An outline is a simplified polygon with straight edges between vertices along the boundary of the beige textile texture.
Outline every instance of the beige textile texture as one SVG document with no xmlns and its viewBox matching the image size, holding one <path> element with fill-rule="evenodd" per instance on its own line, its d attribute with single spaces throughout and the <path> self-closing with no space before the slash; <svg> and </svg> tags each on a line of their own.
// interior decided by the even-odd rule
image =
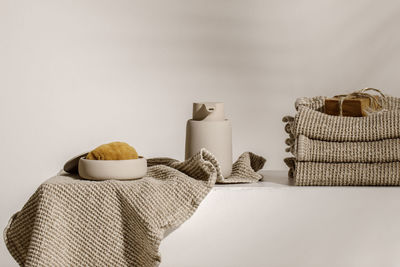
<svg viewBox="0 0 400 267">
<path fill-rule="evenodd" d="M 295 147 L 294 152 L 298 161 L 324 162 L 329 163 L 341 163 L 345 162 L 350 163 L 379 163 L 400 161 L 400 139 L 386 139 L 378 141 L 362 142 L 334 142 L 315 140 L 309 138 L 303 135 L 299 135 L 295 142 Z"/>
<path fill-rule="evenodd" d="M 296 185 L 339 185 L 399 185 L 400 173 L 400 99 L 388 96 L 385 100 L 385 110 L 365 117 L 343 117 L 327 115 L 323 113 L 325 97 L 299 98 L 295 105 L 297 113 L 294 117 L 288 116 L 284 117 L 285 129 L 289 136 L 285 142 L 289 147 L 285 150 L 292 153 L 294 157 L 286 158 L 285 162 L 289 168 L 289 177 L 294 178 Z"/>
<path fill-rule="evenodd" d="M 256 182 L 263 177 L 256 172 L 264 166 L 265 159 L 248 152 L 243 154 L 234 165 L 232 176 L 225 179 L 220 174 L 218 163 L 212 154 L 204 149 L 187 161 L 181 162 L 167 158 L 148 159 L 149 166 L 147 175 L 142 179 L 130 181 L 87 181 L 66 173 L 53 177 L 42 184 L 19 212 L 13 216 L 4 232 L 4 239 L 10 253 L 21 266 L 158 266 L 161 260 L 158 250 L 161 241 L 166 231 L 177 227 L 192 215 L 217 181 L 221 183 Z"/>
<path fill-rule="evenodd" d="M 323 109 L 324 97 L 308 98 L 302 98 L 296 101 L 296 107 L 298 111 L 295 117 L 293 128 L 293 132 L 296 136 L 301 134 L 313 139 L 328 141 L 375 141 L 385 139 L 389 139 L 400 138 L 400 99 L 388 96 L 385 102 L 387 111 L 383 112 L 379 112 L 366 117 L 345 117 L 333 116 L 325 114 L 320 111 Z"/>
<path fill-rule="evenodd" d="M 305 186 L 385 186 L 400 186 L 400 162 L 378 163 L 330 163 L 308 162 L 303 162 L 297 161 L 293 158 L 284 159 L 289 166 L 293 166 L 290 172 L 292 176 L 294 175 L 296 185 Z"/>
</svg>

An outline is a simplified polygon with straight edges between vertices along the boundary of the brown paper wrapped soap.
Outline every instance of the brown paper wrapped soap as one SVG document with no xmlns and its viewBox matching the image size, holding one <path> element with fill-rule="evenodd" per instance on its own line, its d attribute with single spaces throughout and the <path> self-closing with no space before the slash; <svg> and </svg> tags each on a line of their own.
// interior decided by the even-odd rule
<svg viewBox="0 0 400 267">
<path fill-rule="evenodd" d="M 381 110 L 383 106 L 382 104 L 382 100 L 384 97 L 380 90 L 372 88 L 366 88 L 355 92 L 348 95 L 342 95 L 336 96 L 332 98 L 327 98 L 325 101 L 325 113 L 329 115 L 341 116 L 362 117 L 368 116 L 370 114 Z M 374 95 L 365 92 L 372 91 L 378 92 L 382 96 Z"/>
<path fill-rule="evenodd" d="M 138 159 L 138 154 L 135 149 L 126 143 L 122 142 L 111 142 L 113 143 L 105 144 L 100 146 L 88 153 L 88 154 L 85 159 L 96 160 L 119 160 Z"/>
</svg>

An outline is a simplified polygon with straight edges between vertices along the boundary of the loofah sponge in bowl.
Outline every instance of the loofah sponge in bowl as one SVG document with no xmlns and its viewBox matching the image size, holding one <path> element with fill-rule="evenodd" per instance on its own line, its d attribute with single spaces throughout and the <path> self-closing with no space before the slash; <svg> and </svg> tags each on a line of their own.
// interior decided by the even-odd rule
<svg viewBox="0 0 400 267">
<path fill-rule="evenodd" d="M 123 142 L 113 142 L 108 144 L 104 144 L 96 148 L 87 154 L 86 159 L 93 160 L 121 160 L 138 159 L 138 154 L 134 148 L 128 144 Z"/>
</svg>

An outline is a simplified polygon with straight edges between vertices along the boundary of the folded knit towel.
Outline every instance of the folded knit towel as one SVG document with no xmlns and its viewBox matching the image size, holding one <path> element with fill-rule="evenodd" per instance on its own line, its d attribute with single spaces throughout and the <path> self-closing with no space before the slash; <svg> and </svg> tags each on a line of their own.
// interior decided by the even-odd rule
<svg viewBox="0 0 400 267">
<path fill-rule="evenodd" d="M 298 161 L 305 161 L 320 162 L 335 163 L 346 162 L 350 163 L 354 162 L 367 163 L 376 163 L 400 161 L 400 138 L 365 142 L 336 142 L 315 140 L 301 134 L 299 134 L 296 139 L 293 133 L 294 118 L 290 116 L 285 116 L 282 121 L 286 123 L 285 127 L 285 131 L 289 134 L 289 138 L 285 142 L 288 146 L 285 152 L 291 152 Z"/>
<path fill-rule="evenodd" d="M 287 142 L 292 145 L 293 149 L 292 151 L 298 161 L 324 162 L 327 163 L 379 163 L 400 161 L 400 139 L 387 139 L 378 141 L 362 142 L 331 142 L 315 140 L 309 138 L 303 135 L 299 135 L 297 139 L 293 140 L 293 145 L 291 142 Z"/>
<path fill-rule="evenodd" d="M 304 186 L 361 186 L 365 185 L 372 186 L 396 186 L 400 185 L 400 162 L 380 163 L 329 163 L 307 162 L 300 162 L 293 158 L 285 159 L 286 164 L 290 167 L 289 176 L 294 179 L 295 185 Z"/>
<path fill-rule="evenodd" d="M 147 175 L 143 179 L 128 181 L 89 181 L 80 179 L 76 176 L 64 173 L 52 178 L 41 185 L 21 210 L 13 216 L 4 232 L 5 243 L 12 256 L 22 266 L 158 266 L 160 262 L 159 245 L 166 231 L 177 227 L 189 218 L 210 191 L 217 180 L 224 182 L 255 182 L 263 177 L 256 172 L 264 166 L 265 159 L 250 153 L 244 153 L 235 164 L 230 178 L 224 179 L 218 171 L 219 166 L 213 155 L 206 150 L 202 150 L 191 158 L 183 162 L 165 158 L 148 159 L 149 166 Z M 245 227 L 252 227 L 251 222 Z"/>
<path fill-rule="evenodd" d="M 325 97 L 305 98 L 298 99 L 296 103 L 296 107 L 298 111 L 294 119 L 292 132 L 295 136 L 304 135 L 312 139 L 327 141 L 375 141 L 385 139 L 389 139 L 400 138 L 400 98 L 387 96 L 386 99 L 385 111 L 375 113 L 367 117 L 343 117 L 327 115 L 322 112 Z"/>
</svg>

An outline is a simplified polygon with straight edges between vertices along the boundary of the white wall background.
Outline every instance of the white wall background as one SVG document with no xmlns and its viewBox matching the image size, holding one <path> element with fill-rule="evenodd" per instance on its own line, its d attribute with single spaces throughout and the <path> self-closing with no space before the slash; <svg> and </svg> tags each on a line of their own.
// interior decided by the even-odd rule
<svg viewBox="0 0 400 267">
<path fill-rule="evenodd" d="M 331 95 L 369 86 L 384 89 L 387 93 L 399 95 L 400 25 L 400 1 L 350 0 L 251 0 L 233 1 L 211 0 L 200 1 L 180 0 L 167 1 L 89 0 L 60 1 L 50 0 L 26 1 L 0 0 L 0 168 L 1 178 L 0 201 L 0 225 L 4 228 L 11 214 L 20 209 L 41 182 L 56 173 L 67 159 L 83 151 L 89 150 L 102 143 L 119 140 L 132 144 L 144 157 L 167 156 L 183 159 L 185 123 L 191 114 L 191 102 L 196 101 L 224 101 L 234 128 L 234 157 L 248 149 L 268 158 L 267 169 L 283 169 L 285 135 L 281 121 L 282 116 L 293 113 L 293 104 L 297 96 Z M 2 241 L 0 242 L 0 266 L 15 266 Z"/>
</svg>

